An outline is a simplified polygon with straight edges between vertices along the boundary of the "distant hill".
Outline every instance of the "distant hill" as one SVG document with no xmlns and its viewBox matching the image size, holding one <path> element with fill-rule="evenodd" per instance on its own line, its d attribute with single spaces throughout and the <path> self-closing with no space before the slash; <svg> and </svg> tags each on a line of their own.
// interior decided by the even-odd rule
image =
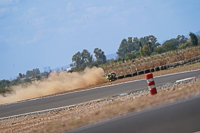
<svg viewBox="0 0 200 133">
<path fill-rule="evenodd" d="M 200 31 L 196 32 L 195 34 L 200 36 Z"/>
<path fill-rule="evenodd" d="M 112 59 L 116 59 L 117 56 L 119 56 L 115 53 L 111 54 L 106 55 L 106 59 L 108 60 Z"/>
</svg>

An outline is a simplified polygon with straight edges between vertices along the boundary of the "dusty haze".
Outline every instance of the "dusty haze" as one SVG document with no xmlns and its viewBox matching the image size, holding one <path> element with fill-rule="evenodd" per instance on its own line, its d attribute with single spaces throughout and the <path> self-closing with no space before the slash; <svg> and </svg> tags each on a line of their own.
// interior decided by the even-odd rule
<svg viewBox="0 0 200 133">
<path fill-rule="evenodd" d="M 104 72 L 102 68 L 98 68 L 94 67 L 91 69 L 86 68 L 84 71 L 85 72 L 77 73 L 79 72 L 69 73 L 65 72 L 65 71 L 57 73 L 58 72 L 52 72 L 48 78 L 49 79 L 47 79 L 43 81 L 36 81 L 31 84 L 27 85 L 13 86 L 12 89 L 14 90 L 12 94 L 7 94 L 6 97 L 4 97 L 0 96 L 0 104 L 3 104 L 15 102 L 23 100 L 35 98 L 53 94 L 59 93 L 76 89 L 81 88 L 88 87 L 92 85 L 95 85 L 106 82 L 106 80 L 104 76 Z"/>
</svg>

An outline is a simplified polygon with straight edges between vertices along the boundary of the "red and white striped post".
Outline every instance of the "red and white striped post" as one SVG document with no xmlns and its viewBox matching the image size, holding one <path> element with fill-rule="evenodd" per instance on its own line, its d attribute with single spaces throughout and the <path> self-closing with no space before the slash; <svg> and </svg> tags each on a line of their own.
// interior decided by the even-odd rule
<svg viewBox="0 0 200 133">
<path fill-rule="evenodd" d="M 151 73 L 147 73 L 146 76 L 148 87 L 151 95 L 153 95 L 157 94 L 157 92 L 155 84 L 153 77 L 153 74 Z"/>
</svg>

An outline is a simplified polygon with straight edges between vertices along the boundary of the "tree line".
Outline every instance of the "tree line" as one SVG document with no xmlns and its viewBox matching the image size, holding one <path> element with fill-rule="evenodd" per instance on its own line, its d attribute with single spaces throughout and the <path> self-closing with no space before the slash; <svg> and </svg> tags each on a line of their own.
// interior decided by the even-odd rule
<svg viewBox="0 0 200 133">
<path fill-rule="evenodd" d="M 3 79 L 5 80 L 0 80 L 0 94 L 3 94 L 7 92 L 11 92 L 11 88 L 9 87 L 16 85 L 18 85 L 22 83 L 31 83 L 31 78 L 36 78 L 38 80 L 42 79 L 40 78 L 42 77 L 38 74 L 40 74 L 40 70 L 38 68 L 31 70 L 27 70 L 26 74 L 19 73 L 18 77 L 15 79 L 11 81 L 7 80 Z"/>
<path fill-rule="evenodd" d="M 170 51 L 174 50 L 188 48 L 186 47 L 196 46 L 199 44 L 198 39 L 198 35 L 197 37 L 194 33 L 190 32 L 189 37 L 190 35 L 190 39 L 187 38 L 183 35 L 179 35 L 175 38 L 165 41 L 162 45 L 158 42 L 156 37 L 152 35 L 147 36 L 139 38 L 135 37 L 128 37 L 128 39 L 123 39 L 121 42 L 117 52 L 118 58 L 116 61 L 132 60 L 133 59 L 141 57 L 146 57 L 152 55 L 159 54 Z M 72 58 L 72 62 L 73 62 L 70 66 L 74 68 L 69 72 L 77 71 L 81 71 L 88 67 L 98 66 L 107 62 L 109 62 L 106 58 L 105 54 L 104 53 L 101 49 L 97 48 L 95 48 L 93 52 L 94 52 L 96 59 L 97 60 L 94 60 L 92 54 L 85 49 L 81 52 L 77 52 Z"/>
<path fill-rule="evenodd" d="M 196 36 L 194 33 L 190 32 L 189 36 L 191 37 L 189 39 L 184 36 L 185 35 L 179 35 L 175 38 L 165 41 L 162 45 L 158 42 L 156 37 L 152 35 L 147 36 L 139 38 L 135 37 L 134 38 L 130 37 L 127 38 L 129 39 L 123 39 L 121 42 L 117 52 L 118 58 L 113 61 L 118 61 L 131 60 L 135 58 L 144 57 L 157 54 L 161 54 L 161 53 L 179 49 L 183 49 L 189 47 L 200 45 L 200 36 Z M 96 59 L 94 59 L 92 54 L 85 49 L 81 52 L 78 52 L 73 55 L 72 60 L 73 63 L 69 65 L 73 68 L 68 72 L 78 71 L 82 71 L 87 67 L 91 68 L 94 66 L 98 67 L 99 65 L 104 64 L 111 61 L 106 59 L 105 52 L 98 48 L 95 48 L 93 52 L 95 56 Z M 17 84 L 31 82 L 31 78 L 35 78 L 38 80 L 42 79 L 39 75 L 40 71 L 37 67 L 36 69 L 30 70 L 29 70 L 24 74 L 19 73 L 19 75 L 16 79 L 11 81 L 7 80 L 1 80 L 0 83 L 0 93 L 3 93 L 11 91 L 10 86 L 15 85 L 19 85 Z M 23 78 L 25 80 L 20 80 Z M 43 73 L 47 73 L 49 72 L 45 72 Z"/>
<path fill-rule="evenodd" d="M 73 54 L 72 61 L 73 63 L 69 66 L 73 67 L 71 71 L 70 69 L 70 72 L 77 71 L 81 71 L 85 69 L 87 67 L 92 68 L 94 66 L 98 67 L 96 66 L 106 63 L 106 57 L 104 51 L 100 50 L 102 49 L 96 48 L 95 48 L 93 52 L 94 52 L 96 59 L 97 60 L 94 60 L 93 55 L 88 52 L 89 51 L 85 49 L 81 52 L 77 52 L 74 56 Z"/>
<path fill-rule="evenodd" d="M 122 40 L 117 53 L 118 57 L 119 57 L 118 60 L 129 60 L 140 57 L 144 57 L 152 55 L 159 54 L 170 51 L 180 49 L 182 49 L 193 46 L 197 46 L 200 42 L 198 42 L 198 35 L 197 37 L 194 33 L 190 32 L 189 36 L 190 36 L 190 41 L 188 41 L 189 39 L 187 38 L 183 35 L 179 35 L 175 38 L 173 38 L 164 42 L 161 46 L 161 44 L 157 42 L 157 38 L 156 37 L 152 35 L 139 38 L 135 37 L 133 40 L 132 37 L 128 37 L 128 41 L 127 39 L 124 39 Z"/>
</svg>

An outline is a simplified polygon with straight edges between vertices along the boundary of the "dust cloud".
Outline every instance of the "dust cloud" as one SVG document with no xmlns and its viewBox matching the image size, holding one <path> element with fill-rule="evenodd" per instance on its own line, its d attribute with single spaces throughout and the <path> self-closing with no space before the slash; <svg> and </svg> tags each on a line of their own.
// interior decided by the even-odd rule
<svg viewBox="0 0 200 133">
<path fill-rule="evenodd" d="M 64 71 L 62 72 L 56 73 L 58 72 L 52 72 L 49 77 L 45 80 L 41 81 L 36 81 L 32 82 L 32 84 L 25 85 L 25 84 L 18 86 L 12 86 L 13 92 L 12 94 L 7 94 L 6 97 L 0 96 L 0 104 L 12 103 L 15 102 L 45 96 L 68 91 L 91 86 L 106 82 L 106 80 L 104 76 L 104 72 L 102 68 L 98 68 L 94 67 L 90 69 L 86 68 L 83 72 L 79 72 L 68 73 Z"/>
</svg>

